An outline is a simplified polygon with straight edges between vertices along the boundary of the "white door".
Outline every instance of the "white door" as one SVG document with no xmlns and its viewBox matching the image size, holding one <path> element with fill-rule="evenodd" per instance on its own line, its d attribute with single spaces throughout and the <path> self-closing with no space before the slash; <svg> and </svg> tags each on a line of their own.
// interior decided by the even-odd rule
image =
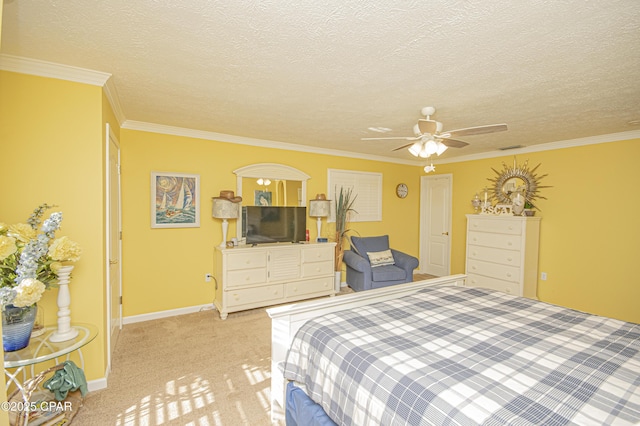
<svg viewBox="0 0 640 426">
<path fill-rule="evenodd" d="M 108 175 L 107 182 L 108 188 L 107 213 L 108 233 L 107 244 L 108 262 L 107 307 L 108 322 L 110 331 L 108 339 L 109 343 L 108 365 L 110 370 L 112 357 L 122 325 L 121 284 L 121 209 L 120 178 L 120 154 L 119 143 L 107 123 L 108 153 Z"/>
<path fill-rule="evenodd" d="M 425 176 L 421 177 L 420 240 L 420 272 L 438 276 L 450 275 L 450 240 L 452 175 L 443 175 Z"/>
</svg>

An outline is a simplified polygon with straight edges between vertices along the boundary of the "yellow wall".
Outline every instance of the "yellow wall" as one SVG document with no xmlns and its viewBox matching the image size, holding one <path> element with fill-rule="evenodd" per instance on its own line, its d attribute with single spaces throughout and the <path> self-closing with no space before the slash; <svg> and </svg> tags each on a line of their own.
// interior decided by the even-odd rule
<svg viewBox="0 0 640 426">
<path fill-rule="evenodd" d="M 418 236 L 414 229 L 418 219 L 418 202 L 419 168 L 402 165 L 240 145 L 176 136 L 122 129 L 121 134 L 122 156 L 123 252 L 123 307 L 125 316 L 129 316 L 212 303 L 214 296 L 214 282 L 204 282 L 204 274 L 213 272 L 213 249 L 222 239 L 221 222 L 211 217 L 211 198 L 226 189 L 236 190 L 236 177 L 232 170 L 254 163 L 278 163 L 294 167 L 311 176 L 307 188 L 308 198 L 327 191 L 327 168 L 333 168 L 380 172 L 384 173 L 383 222 L 353 224 L 353 228 L 363 235 L 386 232 L 392 234 L 391 241 L 396 248 L 418 255 Z M 152 171 L 200 174 L 201 224 L 200 228 L 154 229 L 150 228 L 150 175 Z M 417 190 L 401 201 L 394 194 L 395 185 L 402 180 Z M 315 239 L 316 219 L 307 219 L 311 237 Z M 234 221 L 230 221 L 228 239 L 236 233 Z M 325 221 L 322 233 L 327 233 L 328 229 Z M 415 225 L 407 226 L 407 219 Z"/>
<path fill-rule="evenodd" d="M 640 181 L 640 169 L 637 162 L 640 157 L 640 140 L 631 140 L 517 155 L 518 165 L 528 160 L 530 168 L 542 163 L 536 172 L 540 176 L 548 173 L 540 182 L 553 188 L 540 189 L 540 194 L 548 199 L 538 202 L 541 212 L 535 213 L 542 217 L 539 256 L 539 271 L 548 273 L 547 281 L 538 280 L 538 295 L 541 300 L 593 313 L 640 323 L 640 286 L 633 267 L 640 253 L 640 221 L 636 218 L 640 207 L 640 198 L 637 194 Z M 476 192 L 480 192 L 496 174 L 492 169 L 501 170 L 503 160 L 508 166 L 513 164 L 513 155 L 503 157 L 442 165 L 437 167 L 437 173 L 453 173 L 452 273 L 463 273 L 465 266 L 466 213 L 474 213 L 470 201 Z"/>
<path fill-rule="evenodd" d="M 212 303 L 213 284 L 204 282 L 204 275 L 213 271 L 213 247 L 221 241 L 221 223 L 211 217 L 211 198 L 224 189 L 235 189 L 235 169 L 254 163 L 271 162 L 294 166 L 312 177 L 308 182 L 307 199 L 327 191 L 327 168 L 383 172 L 383 222 L 355 223 L 352 227 L 362 235 L 389 233 L 393 247 L 418 256 L 419 190 L 421 168 L 389 163 L 255 147 L 123 129 L 113 126 L 120 139 L 122 156 L 123 266 L 124 316 L 129 316 Z M 0 72 L 0 142 L 2 149 L 0 221 L 10 222 L 24 221 L 35 207 L 45 201 L 59 205 L 64 217 L 62 233 L 82 244 L 85 254 L 77 264 L 71 287 L 73 321 L 94 323 L 102 329 L 100 338 L 85 349 L 87 379 L 102 378 L 106 366 L 104 248 L 104 124 L 117 122 L 100 87 L 8 72 Z M 634 140 L 518 155 L 519 164 L 528 159 L 531 166 L 542 163 L 538 173 L 549 175 L 541 183 L 554 186 L 540 192 L 549 199 L 540 201 L 542 224 L 539 269 L 548 273 L 548 281 L 539 281 L 539 296 L 542 300 L 625 320 L 640 322 L 640 288 L 631 273 L 633 262 L 640 251 L 640 224 L 634 217 L 640 206 L 635 187 L 640 178 L 635 160 L 640 157 L 640 144 Z M 200 174 L 201 180 L 201 227 L 181 229 L 150 229 L 150 172 L 169 171 Z M 504 161 L 512 163 L 512 156 L 437 166 L 437 173 L 453 174 L 452 273 L 464 272 L 466 213 L 472 213 L 470 201 Z M 48 322 L 55 322 L 55 292 L 48 292 L 43 300 Z M 395 196 L 395 186 L 402 181 L 409 185 L 409 197 L 401 200 Z M 315 238 L 315 219 L 308 219 L 311 238 Z M 323 234 L 331 236 L 331 227 L 323 222 Z M 231 223 L 229 235 L 235 235 L 235 223 Z"/>
<path fill-rule="evenodd" d="M 24 222 L 38 205 L 43 203 L 56 204 L 58 210 L 63 212 L 62 228 L 57 235 L 65 235 L 81 245 L 84 252 L 81 260 L 76 262 L 70 287 L 72 321 L 92 323 L 100 327 L 104 324 L 103 306 L 104 292 L 103 260 L 104 256 L 103 219 L 103 194 L 102 91 L 100 87 L 53 79 L 0 71 L 0 142 L 2 151 L 2 166 L 0 170 L 0 184 L 2 196 L 0 207 L 0 220 L 7 223 Z M 88 380 L 104 377 L 106 362 L 104 351 L 104 332 L 83 350 L 87 362 L 85 370 Z M 57 290 L 51 290 L 42 297 L 46 323 L 55 324 L 57 308 L 56 302 Z"/>
</svg>

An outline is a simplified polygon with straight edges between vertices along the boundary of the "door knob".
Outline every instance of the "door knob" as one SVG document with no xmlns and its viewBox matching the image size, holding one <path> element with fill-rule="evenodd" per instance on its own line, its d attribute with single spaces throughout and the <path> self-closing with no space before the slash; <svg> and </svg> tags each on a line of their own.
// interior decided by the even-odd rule
<svg viewBox="0 0 640 426">
<path fill-rule="evenodd" d="M 447 235 L 448 237 L 449 233 L 447 232 L 443 232 L 442 235 Z"/>
<path fill-rule="evenodd" d="M 112 265 L 114 265 L 118 263 L 118 261 L 116 260 L 109 260 L 109 264 Z"/>
</svg>

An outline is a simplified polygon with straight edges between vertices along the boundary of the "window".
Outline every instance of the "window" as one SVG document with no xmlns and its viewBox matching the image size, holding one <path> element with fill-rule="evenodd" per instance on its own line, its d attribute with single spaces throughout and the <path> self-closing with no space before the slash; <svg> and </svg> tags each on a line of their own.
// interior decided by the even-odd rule
<svg viewBox="0 0 640 426">
<path fill-rule="evenodd" d="M 352 188 L 353 194 L 355 196 L 354 207 L 355 212 L 351 215 L 349 221 L 354 222 L 382 221 L 382 174 L 380 173 L 328 169 L 328 190 L 327 197 L 332 200 L 331 206 L 330 221 L 335 221 L 335 200 L 339 194 L 341 187 L 345 188 Z"/>
</svg>

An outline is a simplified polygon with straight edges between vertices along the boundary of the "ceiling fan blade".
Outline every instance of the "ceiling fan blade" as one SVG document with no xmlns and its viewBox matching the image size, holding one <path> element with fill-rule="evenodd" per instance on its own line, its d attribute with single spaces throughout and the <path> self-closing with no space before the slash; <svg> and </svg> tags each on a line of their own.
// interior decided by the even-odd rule
<svg viewBox="0 0 640 426">
<path fill-rule="evenodd" d="M 492 133 L 504 131 L 508 130 L 507 124 L 495 124 L 491 125 L 487 125 L 453 130 L 444 132 L 441 136 L 445 138 L 451 136 L 457 137 L 462 136 L 476 135 Z"/>
<path fill-rule="evenodd" d="M 432 120 L 424 119 L 419 119 L 418 121 L 418 125 L 419 129 L 422 134 L 428 133 L 432 135 L 436 133 L 437 129 L 437 122 Z"/>
<path fill-rule="evenodd" d="M 412 143 L 408 143 L 410 144 L 406 144 L 402 146 L 396 148 L 391 151 L 397 151 L 411 146 L 412 145 L 414 144 Z"/>
<path fill-rule="evenodd" d="M 456 148 L 461 148 L 470 145 L 466 142 L 454 139 L 446 138 L 445 139 L 441 139 L 442 144 L 446 145 L 447 147 Z"/>
<path fill-rule="evenodd" d="M 418 140 L 421 138 L 419 137 L 381 137 L 377 138 L 361 138 L 361 140 L 404 140 L 411 141 Z"/>
</svg>

